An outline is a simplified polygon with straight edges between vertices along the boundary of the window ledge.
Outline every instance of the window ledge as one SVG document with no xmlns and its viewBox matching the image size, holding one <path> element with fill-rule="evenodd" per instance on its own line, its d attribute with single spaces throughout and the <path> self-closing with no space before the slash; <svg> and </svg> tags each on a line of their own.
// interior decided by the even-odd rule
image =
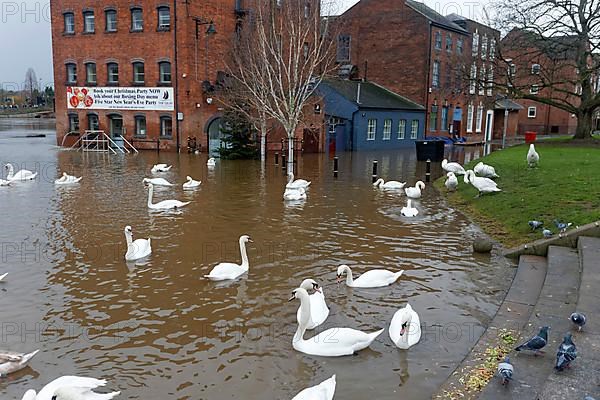
<svg viewBox="0 0 600 400">
<path fill-rule="evenodd" d="M 94 87 L 97 86 L 97 82 L 86 82 L 86 86 L 90 87 Z"/>
<path fill-rule="evenodd" d="M 131 84 L 132 86 L 141 87 L 145 85 L 145 82 L 132 82 Z"/>
<path fill-rule="evenodd" d="M 95 31 L 87 32 L 85 31 L 81 33 L 84 35 L 94 35 L 95 33 Z"/>
<path fill-rule="evenodd" d="M 107 82 L 106 85 L 107 86 L 117 87 L 119 86 L 119 82 Z"/>
<path fill-rule="evenodd" d="M 133 138 L 136 139 L 147 139 L 147 135 L 140 135 L 134 134 Z"/>
<path fill-rule="evenodd" d="M 144 30 L 142 29 L 130 29 L 130 33 L 143 33 Z"/>
<path fill-rule="evenodd" d="M 157 85 L 159 87 L 168 87 L 172 86 L 172 82 L 157 82 L 156 86 Z"/>
<path fill-rule="evenodd" d="M 62 35 L 65 36 L 75 36 L 75 32 L 63 32 Z"/>
<path fill-rule="evenodd" d="M 107 34 L 113 34 L 119 32 L 116 30 L 105 30 L 104 33 Z"/>
<path fill-rule="evenodd" d="M 157 28 L 157 32 L 169 32 L 171 30 L 170 26 L 168 27 L 159 27 Z"/>
<path fill-rule="evenodd" d="M 159 139 L 164 140 L 171 140 L 173 139 L 172 135 L 166 136 L 167 135 L 163 135 L 165 136 L 161 135 L 160 134 Z"/>
</svg>

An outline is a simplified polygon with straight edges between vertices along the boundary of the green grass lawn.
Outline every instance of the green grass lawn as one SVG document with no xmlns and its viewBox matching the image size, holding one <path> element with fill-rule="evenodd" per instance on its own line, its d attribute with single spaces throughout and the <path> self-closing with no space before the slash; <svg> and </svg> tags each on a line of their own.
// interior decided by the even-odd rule
<svg viewBox="0 0 600 400">
<path fill-rule="evenodd" d="M 477 162 L 482 161 L 495 167 L 496 173 L 501 177 L 496 179 L 501 192 L 476 198 L 477 190 L 471 185 L 466 185 L 459 176 L 459 187 L 456 193 L 448 193 L 449 202 L 470 216 L 487 232 L 506 246 L 510 247 L 542 238 L 541 230 L 532 233 L 528 225 L 529 220 L 540 220 L 556 234 L 557 230 L 553 223 L 554 218 L 566 222 L 572 222 L 574 226 L 589 223 L 600 219 L 600 146 L 583 147 L 572 143 L 568 144 L 548 142 L 536 144 L 536 149 L 540 155 L 540 167 L 531 169 L 527 167 L 526 158 L 529 145 L 520 145 L 497 151 L 484 158 L 470 162 L 464 167 L 471 170 Z M 436 185 L 443 193 L 448 192 L 443 185 L 445 177 L 437 180 Z"/>
</svg>

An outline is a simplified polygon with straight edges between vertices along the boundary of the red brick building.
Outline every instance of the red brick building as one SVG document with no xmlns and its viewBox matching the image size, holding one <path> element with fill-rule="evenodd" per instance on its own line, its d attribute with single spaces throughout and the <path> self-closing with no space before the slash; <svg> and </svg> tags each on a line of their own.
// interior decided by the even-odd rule
<svg viewBox="0 0 600 400">
<path fill-rule="evenodd" d="M 104 131 L 117 143 L 124 137 L 138 148 L 157 148 L 174 150 L 187 147 L 187 137 L 196 138 L 203 151 L 220 146 L 219 120 L 222 110 L 215 99 L 224 80 L 226 61 L 240 26 L 248 12 L 241 0 L 189 2 L 151 0 L 142 2 L 119 0 L 104 3 L 69 0 L 51 0 L 51 12 L 58 144 L 69 145 L 77 141 L 87 130 Z"/>
<path fill-rule="evenodd" d="M 421 3 L 411 0 L 362 0 L 338 18 L 340 29 L 338 37 L 337 61 L 343 71 L 354 70 L 358 77 L 365 77 L 426 107 L 426 136 L 462 136 L 472 143 L 491 139 L 494 116 L 495 93 L 492 86 L 485 83 L 495 73 L 490 67 L 496 55 L 495 51 L 499 38 L 499 32 L 485 26 L 456 15 L 445 17 Z"/>
</svg>

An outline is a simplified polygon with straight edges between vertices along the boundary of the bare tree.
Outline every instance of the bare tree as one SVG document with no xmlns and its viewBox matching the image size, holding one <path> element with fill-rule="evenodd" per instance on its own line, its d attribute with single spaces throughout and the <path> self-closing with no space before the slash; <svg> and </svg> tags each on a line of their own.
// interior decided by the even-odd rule
<svg viewBox="0 0 600 400">
<path fill-rule="evenodd" d="M 39 87 L 37 77 L 34 69 L 30 67 L 26 72 L 24 84 L 24 91 L 29 94 L 30 104 L 34 104 L 34 94 L 39 92 Z"/>
<path fill-rule="evenodd" d="M 266 122 L 272 119 L 282 126 L 288 138 L 288 173 L 293 170 L 294 155 L 293 142 L 295 131 L 303 119 L 303 112 L 309 98 L 333 63 L 331 52 L 334 42 L 328 36 L 329 24 L 328 19 L 321 19 L 321 4 L 316 0 L 255 0 L 241 30 L 229 72 L 241 88 L 240 93 L 253 111 L 259 122 L 263 145 L 266 132 Z"/>
<path fill-rule="evenodd" d="M 497 66 L 495 86 L 502 88 L 512 97 L 532 100 L 564 110 L 576 116 L 578 121 L 575 138 L 582 139 L 590 137 L 592 132 L 592 120 L 594 112 L 600 105 L 600 95 L 598 91 L 599 60 L 595 55 L 600 44 L 600 0 L 497 0 L 495 25 L 499 28 L 508 33 L 502 41 Z"/>
</svg>

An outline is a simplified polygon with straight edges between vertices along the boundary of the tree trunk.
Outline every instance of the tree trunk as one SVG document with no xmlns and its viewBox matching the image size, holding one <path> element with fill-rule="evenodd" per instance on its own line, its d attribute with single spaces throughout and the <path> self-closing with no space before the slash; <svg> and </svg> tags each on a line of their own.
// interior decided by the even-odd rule
<svg viewBox="0 0 600 400">
<path fill-rule="evenodd" d="M 288 141 L 288 149 L 287 168 L 287 173 L 289 174 L 294 172 L 294 132 L 292 131 L 287 133 Z"/>
<path fill-rule="evenodd" d="M 260 141 L 261 161 L 265 162 L 266 156 L 266 143 L 267 129 L 266 122 L 265 118 L 261 118 L 260 123 Z"/>
<path fill-rule="evenodd" d="M 590 138 L 592 133 L 593 111 L 583 110 L 577 117 L 577 126 L 575 134 L 573 139 L 583 139 Z"/>
</svg>

